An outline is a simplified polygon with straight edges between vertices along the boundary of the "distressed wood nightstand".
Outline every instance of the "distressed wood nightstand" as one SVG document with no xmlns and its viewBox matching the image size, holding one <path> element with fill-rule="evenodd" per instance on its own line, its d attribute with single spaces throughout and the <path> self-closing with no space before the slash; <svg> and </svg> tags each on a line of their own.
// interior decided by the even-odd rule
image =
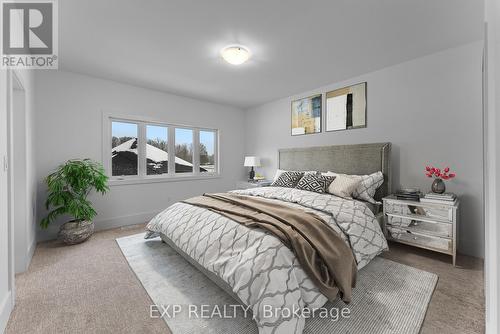
<svg viewBox="0 0 500 334">
<path fill-rule="evenodd" d="M 422 248 L 446 254 L 451 255 L 453 264 L 455 267 L 456 259 L 456 251 L 458 240 L 458 232 L 457 225 L 458 223 L 459 203 L 458 199 L 455 203 L 428 203 L 398 199 L 393 195 L 383 198 L 384 224 L 384 233 L 389 240 Z"/>
</svg>

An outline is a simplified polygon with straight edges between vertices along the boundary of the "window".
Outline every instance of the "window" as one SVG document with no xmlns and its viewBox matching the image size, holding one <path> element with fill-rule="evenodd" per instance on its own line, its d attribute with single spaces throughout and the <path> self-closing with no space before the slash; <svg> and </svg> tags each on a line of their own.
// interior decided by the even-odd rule
<svg viewBox="0 0 500 334">
<path fill-rule="evenodd" d="M 137 149 L 138 129 L 137 124 L 122 122 L 112 122 L 112 140 L 111 138 L 112 146 L 112 176 L 138 175 L 138 162 Z"/>
<path fill-rule="evenodd" d="M 175 173 L 193 173 L 193 130 L 189 129 L 181 128 L 175 128 Z"/>
<path fill-rule="evenodd" d="M 146 137 L 147 141 L 146 148 L 146 170 L 148 175 L 168 174 L 168 128 L 164 126 L 150 125 L 146 125 Z"/>
<path fill-rule="evenodd" d="M 199 145 L 200 167 L 200 173 L 211 173 L 215 172 L 215 154 L 216 132 L 212 131 L 201 130 L 199 133 Z"/>
<path fill-rule="evenodd" d="M 105 128 L 104 138 L 106 138 L 104 149 L 105 159 L 104 164 L 112 180 L 145 180 L 193 177 L 202 177 L 218 175 L 218 131 L 214 129 L 204 129 L 195 127 L 179 126 L 170 124 L 105 116 L 104 121 L 111 125 Z"/>
</svg>

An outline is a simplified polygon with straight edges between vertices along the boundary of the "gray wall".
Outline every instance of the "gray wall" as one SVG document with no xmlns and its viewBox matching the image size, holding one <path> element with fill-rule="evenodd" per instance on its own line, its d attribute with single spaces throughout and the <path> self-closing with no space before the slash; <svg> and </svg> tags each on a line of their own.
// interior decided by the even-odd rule
<svg viewBox="0 0 500 334">
<path fill-rule="evenodd" d="M 242 167 L 244 140 L 242 134 L 244 130 L 244 118 L 243 111 L 236 108 L 219 105 L 99 79 L 88 76 L 62 71 L 40 71 L 36 78 L 36 101 L 37 107 L 35 136 L 36 134 L 36 169 L 39 198 L 39 221 L 46 212 L 43 206 L 46 196 L 46 188 L 42 179 L 60 163 L 72 158 L 90 158 L 102 161 L 102 111 L 114 111 L 121 115 L 137 115 L 167 122 L 220 129 L 221 178 L 217 179 L 113 186 L 110 192 L 103 197 L 95 195 L 91 198 L 97 209 L 96 228 L 101 229 L 147 221 L 155 214 L 176 201 L 205 192 L 223 191 L 234 188 L 236 180 L 243 177 L 244 171 Z M 46 230 L 38 231 L 39 240 L 54 238 L 61 220 Z"/>
<path fill-rule="evenodd" d="M 102 198 L 98 196 L 92 197 L 98 210 L 97 228 L 106 228 L 146 221 L 157 212 L 177 200 L 208 191 L 220 191 L 234 188 L 235 181 L 245 177 L 242 165 L 243 153 L 254 154 L 262 157 L 264 166 L 260 171 L 271 177 L 276 169 L 277 148 L 391 141 L 393 145 L 394 185 L 417 186 L 426 192 L 432 182 L 423 176 L 423 168 L 426 164 L 449 165 L 455 169 L 459 177 L 448 184 L 448 189 L 461 195 L 462 205 L 459 251 L 482 257 L 484 253 L 484 227 L 482 213 L 482 138 L 481 115 L 481 69 L 482 43 L 478 42 L 400 64 L 344 81 L 271 102 L 244 112 L 239 109 L 200 101 L 63 71 L 41 71 L 36 77 L 36 172 L 39 201 L 38 220 L 44 215 L 45 187 L 42 178 L 60 163 L 70 158 L 87 157 L 102 160 L 102 110 L 115 111 L 120 114 L 146 116 L 171 122 L 221 128 L 222 179 L 114 186 L 109 194 Z M 367 80 L 368 108 L 368 128 L 294 137 L 290 136 L 290 100 L 318 92 L 323 92 Z M 58 224 L 54 224 L 49 231 L 39 231 L 39 240 L 54 238 Z"/>
<path fill-rule="evenodd" d="M 481 84 L 482 42 L 477 42 L 393 66 L 374 72 L 268 103 L 248 110 L 246 114 L 246 153 L 259 156 L 263 159 L 263 167 L 259 170 L 271 178 L 277 166 L 277 152 L 279 148 L 361 143 L 389 141 L 393 143 L 393 153 L 394 187 L 405 186 L 418 186 L 424 191 L 429 191 L 431 180 L 425 177 L 423 171 L 426 164 L 452 167 L 458 177 L 447 184 L 447 189 L 460 195 L 462 204 L 461 211 L 459 250 L 464 253 L 484 257 L 484 245 L 482 161 L 482 117 Z M 291 137 L 290 132 L 290 103 L 294 99 L 351 85 L 367 80 L 367 128 L 336 132 L 323 133 Z"/>
</svg>

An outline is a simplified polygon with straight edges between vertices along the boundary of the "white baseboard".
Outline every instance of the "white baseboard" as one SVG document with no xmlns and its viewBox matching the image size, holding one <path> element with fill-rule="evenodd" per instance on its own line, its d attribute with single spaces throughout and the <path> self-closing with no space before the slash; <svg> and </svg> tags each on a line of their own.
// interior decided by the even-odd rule
<svg viewBox="0 0 500 334">
<path fill-rule="evenodd" d="M 161 211 L 164 209 L 150 212 L 143 212 L 135 214 L 116 217 L 111 218 L 107 219 L 99 220 L 94 221 L 95 227 L 95 231 L 99 231 L 111 229 L 121 227 L 139 224 L 148 222 L 150 220 Z M 60 227 L 53 224 L 46 230 L 39 230 L 37 240 L 38 242 L 43 241 L 53 240 L 57 238 L 57 233 Z"/>
<path fill-rule="evenodd" d="M 28 249 L 28 251 L 26 257 L 26 261 L 25 270 L 27 270 L 28 269 L 34 254 L 36 247 L 37 243 L 36 236 L 35 236 L 32 241 Z"/>
<path fill-rule="evenodd" d="M 22 263 L 16 263 L 15 273 L 18 274 L 27 271 L 32 259 L 34 252 L 35 251 L 37 242 L 36 243 L 36 238 L 34 238 L 31 243 L 28 247 L 25 254 L 24 254 L 22 260 L 21 258 Z"/>
<path fill-rule="evenodd" d="M 122 216 L 104 220 L 98 221 L 95 222 L 95 230 L 98 231 L 111 229 L 119 227 L 134 225 L 147 222 L 150 220 L 160 212 L 160 211 L 149 212 L 145 212 L 131 215 Z"/>
<path fill-rule="evenodd" d="M 9 290 L 8 292 L 0 302 L 0 333 L 4 333 L 6 326 L 13 308 L 13 304 L 11 292 Z"/>
</svg>

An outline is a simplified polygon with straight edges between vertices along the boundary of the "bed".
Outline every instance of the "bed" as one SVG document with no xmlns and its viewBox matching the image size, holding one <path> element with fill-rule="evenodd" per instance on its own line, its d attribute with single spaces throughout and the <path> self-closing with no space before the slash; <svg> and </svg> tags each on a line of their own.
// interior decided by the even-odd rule
<svg viewBox="0 0 500 334">
<path fill-rule="evenodd" d="M 188 261 L 234 298 L 237 302 L 250 308 L 260 333 L 302 333 L 306 317 L 286 314 L 280 310 L 319 309 L 329 300 L 320 291 L 303 269 L 293 251 L 273 235 L 259 228 L 250 228 L 215 212 L 179 201 L 153 218 L 146 228 L 150 231 L 159 233 L 162 239 Z M 352 251 L 358 270 L 363 268 L 375 257 L 387 249 L 387 243 L 378 222 L 380 215 L 377 208 L 369 205 L 363 201 L 344 199 L 328 194 L 321 194 L 297 189 L 276 187 L 262 187 L 244 190 L 235 190 L 230 193 L 264 200 L 315 214 L 337 232 Z M 365 144 L 283 149 L 278 151 L 279 168 L 285 170 L 303 170 L 332 171 L 349 174 L 366 175 L 379 171 L 383 172 L 384 182 L 378 189 L 374 198 L 379 200 L 391 192 L 390 143 Z"/>
</svg>

